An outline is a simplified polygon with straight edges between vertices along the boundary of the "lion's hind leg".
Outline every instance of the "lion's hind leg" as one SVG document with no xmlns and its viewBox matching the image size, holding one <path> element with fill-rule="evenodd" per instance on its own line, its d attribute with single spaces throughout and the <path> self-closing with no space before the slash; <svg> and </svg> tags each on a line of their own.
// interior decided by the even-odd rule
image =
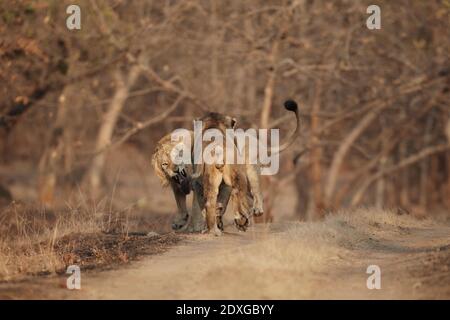
<svg viewBox="0 0 450 320">
<path fill-rule="evenodd" d="M 217 236 L 221 235 L 222 233 L 217 224 L 217 203 L 219 192 L 219 188 L 222 181 L 222 174 L 218 169 L 215 173 L 212 169 L 211 172 L 205 173 L 204 185 L 203 186 L 205 201 L 205 213 L 206 223 L 209 232 Z"/>
<path fill-rule="evenodd" d="M 256 217 L 260 216 L 264 213 L 263 204 L 263 197 L 260 184 L 260 171 L 258 166 L 253 164 L 247 164 L 245 170 L 246 168 L 246 174 L 248 182 L 253 199 L 252 215 L 256 216 Z"/>
<path fill-rule="evenodd" d="M 246 231 L 250 224 L 249 213 L 249 207 L 247 201 L 247 197 L 245 192 L 236 190 L 233 190 L 232 197 L 233 205 L 233 209 L 235 213 L 234 217 L 234 221 L 236 228 L 240 231 Z"/>
</svg>

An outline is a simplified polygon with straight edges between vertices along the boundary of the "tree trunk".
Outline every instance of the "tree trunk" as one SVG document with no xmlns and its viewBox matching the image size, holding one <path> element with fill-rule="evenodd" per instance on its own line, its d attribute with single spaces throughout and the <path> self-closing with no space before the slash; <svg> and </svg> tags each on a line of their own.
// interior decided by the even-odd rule
<svg viewBox="0 0 450 320">
<path fill-rule="evenodd" d="M 372 122 L 379 114 L 373 111 L 365 115 L 347 136 L 343 141 L 334 156 L 328 175 L 325 192 L 327 206 L 332 206 L 334 193 L 337 181 L 338 174 L 345 157 L 350 149 L 352 144 L 357 140 L 362 133 Z"/>
<path fill-rule="evenodd" d="M 375 206 L 380 209 L 385 205 L 386 182 L 386 180 L 384 176 L 379 179 L 378 180 L 376 185 L 375 202 Z M 379 170 L 383 170 L 385 168 L 388 161 L 388 157 L 387 155 L 383 155 L 380 160 L 379 165 Z M 385 150 L 389 145 L 388 137 L 385 134 L 382 138 L 382 145 L 381 147 Z M 386 121 L 381 116 L 380 121 L 380 126 L 383 133 L 386 126 Z"/>
<path fill-rule="evenodd" d="M 260 128 L 268 128 L 269 124 L 270 116 L 272 108 L 272 102 L 274 94 L 274 89 L 276 76 L 276 72 L 274 64 L 276 60 L 275 55 L 277 55 L 278 47 L 278 42 L 276 41 L 273 45 L 270 60 L 272 64 L 269 71 L 268 78 L 266 85 L 264 89 L 264 97 L 261 115 L 260 122 Z"/>
<path fill-rule="evenodd" d="M 245 84 L 246 91 L 245 89 L 246 96 L 244 101 L 246 101 L 246 108 L 253 109 L 257 107 L 257 97 L 256 86 L 255 81 L 249 81 L 249 79 L 256 79 L 256 69 L 255 64 L 251 63 L 246 66 L 247 72 L 243 74 L 245 75 L 246 73 Z M 244 29 L 247 35 L 252 39 L 254 38 L 254 29 L 250 20 L 247 18 L 244 22 Z"/>
<path fill-rule="evenodd" d="M 80 99 L 73 97 L 78 94 L 78 88 L 74 85 L 68 84 L 63 90 L 58 100 L 57 113 L 55 123 L 52 129 L 47 146 L 40 160 L 39 165 L 38 192 L 39 200 L 44 206 L 51 207 L 54 205 L 55 190 L 58 176 L 62 171 L 61 166 L 62 162 L 65 157 L 65 152 L 70 148 L 70 144 L 67 138 L 67 134 L 69 122 L 68 115 L 69 108 L 76 108 L 80 104 Z M 72 105 L 75 100 L 77 105 Z"/>
<path fill-rule="evenodd" d="M 402 170 L 400 178 L 401 179 L 400 184 L 400 202 L 401 206 L 405 208 L 409 207 L 410 203 L 409 194 L 409 174 L 408 170 Z M 402 161 L 406 158 L 408 153 L 407 146 L 407 142 L 403 139 L 401 143 L 400 141 L 399 150 L 399 155 L 400 161 Z M 406 113 L 403 108 L 401 114 L 401 120 L 403 123 L 403 121 L 406 117 Z"/>
<path fill-rule="evenodd" d="M 447 159 L 446 163 L 447 171 L 447 183 L 446 202 L 447 208 L 450 212 L 450 151 L 448 151 L 447 154 Z M 445 131 L 446 136 L 448 144 L 450 144 L 450 112 L 448 112 L 448 117 L 446 126 Z"/>
<path fill-rule="evenodd" d="M 376 186 L 375 205 L 377 208 L 382 209 L 384 205 L 385 201 L 384 194 L 385 196 L 385 192 L 386 182 L 384 176 L 379 179 L 378 180 Z M 387 158 L 388 157 L 384 156 L 380 159 L 380 167 L 379 165 L 380 170 L 382 170 L 386 167 Z"/>
<path fill-rule="evenodd" d="M 126 78 L 124 80 L 120 70 L 116 70 L 114 76 L 116 80 L 116 90 L 108 109 L 101 124 L 97 137 L 96 150 L 104 150 L 111 142 L 112 135 L 118 119 L 129 93 L 130 88 L 134 84 L 138 77 L 140 69 L 138 65 L 133 65 Z M 90 189 L 94 198 L 98 197 L 102 182 L 102 178 L 106 155 L 106 149 L 104 152 L 100 152 L 94 159 L 90 170 L 89 179 Z"/>
<path fill-rule="evenodd" d="M 426 212 L 428 196 L 427 195 L 427 188 L 429 173 L 429 157 L 422 160 L 420 167 L 420 175 L 419 204 L 422 209 Z M 433 119 L 431 113 L 426 120 L 425 131 L 423 139 L 424 148 L 431 144 L 431 132 L 433 123 Z"/>
<path fill-rule="evenodd" d="M 270 64 L 268 78 L 264 90 L 264 97 L 260 120 L 260 128 L 268 129 L 269 127 L 270 117 L 274 92 L 276 74 L 276 70 L 275 65 L 277 60 L 278 52 L 278 39 L 275 39 L 271 50 L 269 58 Z M 264 210 L 265 212 L 263 217 L 256 218 L 254 222 L 269 222 L 273 220 L 272 212 L 273 204 L 273 196 L 277 184 L 276 177 L 261 176 L 261 184 L 267 187 L 262 189 L 267 191 L 264 194 Z"/>
<path fill-rule="evenodd" d="M 322 190 L 322 168 L 321 164 L 322 154 L 322 148 L 320 145 L 320 139 L 318 135 L 318 130 L 321 126 L 321 120 L 318 115 L 321 109 L 322 82 L 321 80 L 317 80 L 315 85 L 313 106 L 311 112 L 311 146 L 312 146 L 310 158 L 311 163 L 310 180 L 313 188 L 312 197 L 313 197 L 312 201 L 314 213 L 313 219 L 319 219 L 323 217 L 325 208 L 324 206 Z"/>
<path fill-rule="evenodd" d="M 444 203 L 447 207 L 447 209 L 450 213 L 450 151 L 448 151 L 446 155 L 447 178 L 446 187 L 446 191 L 444 194 L 446 201 L 444 201 Z M 448 143 L 450 144 L 450 138 Z"/>
</svg>

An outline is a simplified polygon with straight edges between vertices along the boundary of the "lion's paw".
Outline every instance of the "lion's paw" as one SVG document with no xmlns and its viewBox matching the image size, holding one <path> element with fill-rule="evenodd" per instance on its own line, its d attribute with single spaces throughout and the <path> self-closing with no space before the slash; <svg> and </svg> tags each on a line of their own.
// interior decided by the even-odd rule
<svg viewBox="0 0 450 320">
<path fill-rule="evenodd" d="M 210 234 L 214 235 L 215 236 L 220 236 L 222 235 L 222 231 L 217 227 L 215 228 L 211 230 L 210 229 Z"/>
<path fill-rule="evenodd" d="M 223 220 L 221 216 L 217 216 L 217 227 L 222 231 L 224 231 L 224 227 Z"/>
<path fill-rule="evenodd" d="M 186 225 L 188 221 L 189 216 L 187 214 L 186 216 L 181 218 L 179 217 L 175 218 L 171 226 L 173 230 L 178 231 L 186 227 Z"/>
<path fill-rule="evenodd" d="M 244 216 L 242 216 L 238 219 L 234 219 L 235 224 L 236 228 L 240 231 L 246 231 L 249 225 L 249 221 L 248 217 Z"/>
<path fill-rule="evenodd" d="M 186 232 L 191 233 L 195 233 L 202 232 L 206 230 L 206 226 L 204 222 L 199 222 L 195 223 L 194 221 L 194 223 L 190 223 L 185 230 Z"/>
<path fill-rule="evenodd" d="M 251 210 L 251 214 L 254 216 L 258 217 L 263 215 L 264 211 L 263 212 L 263 208 L 253 207 Z"/>
</svg>

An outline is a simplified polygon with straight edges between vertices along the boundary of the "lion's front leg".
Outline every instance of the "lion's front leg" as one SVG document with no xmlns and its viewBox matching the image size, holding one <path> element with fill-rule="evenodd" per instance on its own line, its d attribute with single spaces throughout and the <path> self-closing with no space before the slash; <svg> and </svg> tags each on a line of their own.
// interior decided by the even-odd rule
<svg viewBox="0 0 450 320">
<path fill-rule="evenodd" d="M 179 230 L 186 226 L 187 223 L 189 218 L 189 215 L 186 204 L 186 195 L 176 184 L 172 183 L 171 184 L 171 185 L 176 202 L 178 210 L 178 212 L 172 223 L 172 229 L 175 230 Z"/>
<path fill-rule="evenodd" d="M 219 192 L 219 187 L 222 181 L 222 173 L 218 170 L 211 169 L 212 172 L 206 173 L 204 179 L 203 178 L 204 183 L 203 185 L 205 201 L 206 223 L 209 232 L 217 236 L 221 235 L 222 233 L 217 224 L 217 199 Z"/>
<path fill-rule="evenodd" d="M 232 189 L 231 187 L 222 182 L 219 188 L 219 193 L 217 199 L 217 205 L 216 209 L 217 223 L 218 226 L 221 231 L 224 231 L 223 219 L 223 215 L 225 214 L 229 200 L 231 195 Z"/>
<path fill-rule="evenodd" d="M 191 218 L 186 229 L 187 232 L 199 232 L 205 230 L 206 226 L 205 222 L 206 210 L 202 212 L 203 209 L 205 209 L 205 200 L 203 187 L 199 179 L 197 179 L 192 182 L 192 187 L 194 194 L 193 198 Z M 224 183 L 222 182 L 219 188 L 219 193 L 217 197 L 216 209 L 217 223 L 219 229 L 223 231 L 223 226 L 222 217 L 226 210 L 231 194 L 232 188 Z"/>
<path fill-rule="evenodd" d="M 196 180 L 192 182 L 192 187 L 194 194 L 193 193 L 192 211 L 190 220 L 188 225 L 186 229 L 187 232 L 199 232 L 204 231 L 206 227 L 205 220 L 202 214 L 202 209 L 204 206 L 203 188 L 200 182 Z"/>
</svg>

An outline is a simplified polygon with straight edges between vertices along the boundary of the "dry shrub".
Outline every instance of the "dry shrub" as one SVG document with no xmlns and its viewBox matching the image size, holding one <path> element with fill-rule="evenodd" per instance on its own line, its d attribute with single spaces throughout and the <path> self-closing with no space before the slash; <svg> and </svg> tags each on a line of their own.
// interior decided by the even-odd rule
<svg viewBox="0 0 450 320">
<path fill-rule="evenodd" d="M 20 278 L 26 275 L 32 275 L 49 274 L 65 270 L 65 266 L 75 263 L 90 266 L 118 261 L 128 262 L 127 252 L 120 249 L 120 243 L 128 241 L 128 220 L 125 212 L 118 212 L 111 210 L 104 210 L 103 206 L 86 206 L 68 207 L 64 210 L 50 211 L 35 205 L 14 202 L 0 212 L 0 280 L 8 280 Z M 118 246 L 115 250 L 110 250 Z"/>
<path fill-rule="evenodd" d="M 0 214 L 0 280 L 7 280 L 14 279 L 19 276 L 35 274 L 46 274 L 55 272 L 64 267 L 64 265 L 55 249 L 55 244 L 59 237 L 71 233 L 78 232 L 87 233 L 100 231 L 101 226 L 92 214 L 85 210 L 75 209 L 55 212 L 46 210 L 35 205 L 29 205 L 14 202 L 4 209 Z"/>
</svg>

